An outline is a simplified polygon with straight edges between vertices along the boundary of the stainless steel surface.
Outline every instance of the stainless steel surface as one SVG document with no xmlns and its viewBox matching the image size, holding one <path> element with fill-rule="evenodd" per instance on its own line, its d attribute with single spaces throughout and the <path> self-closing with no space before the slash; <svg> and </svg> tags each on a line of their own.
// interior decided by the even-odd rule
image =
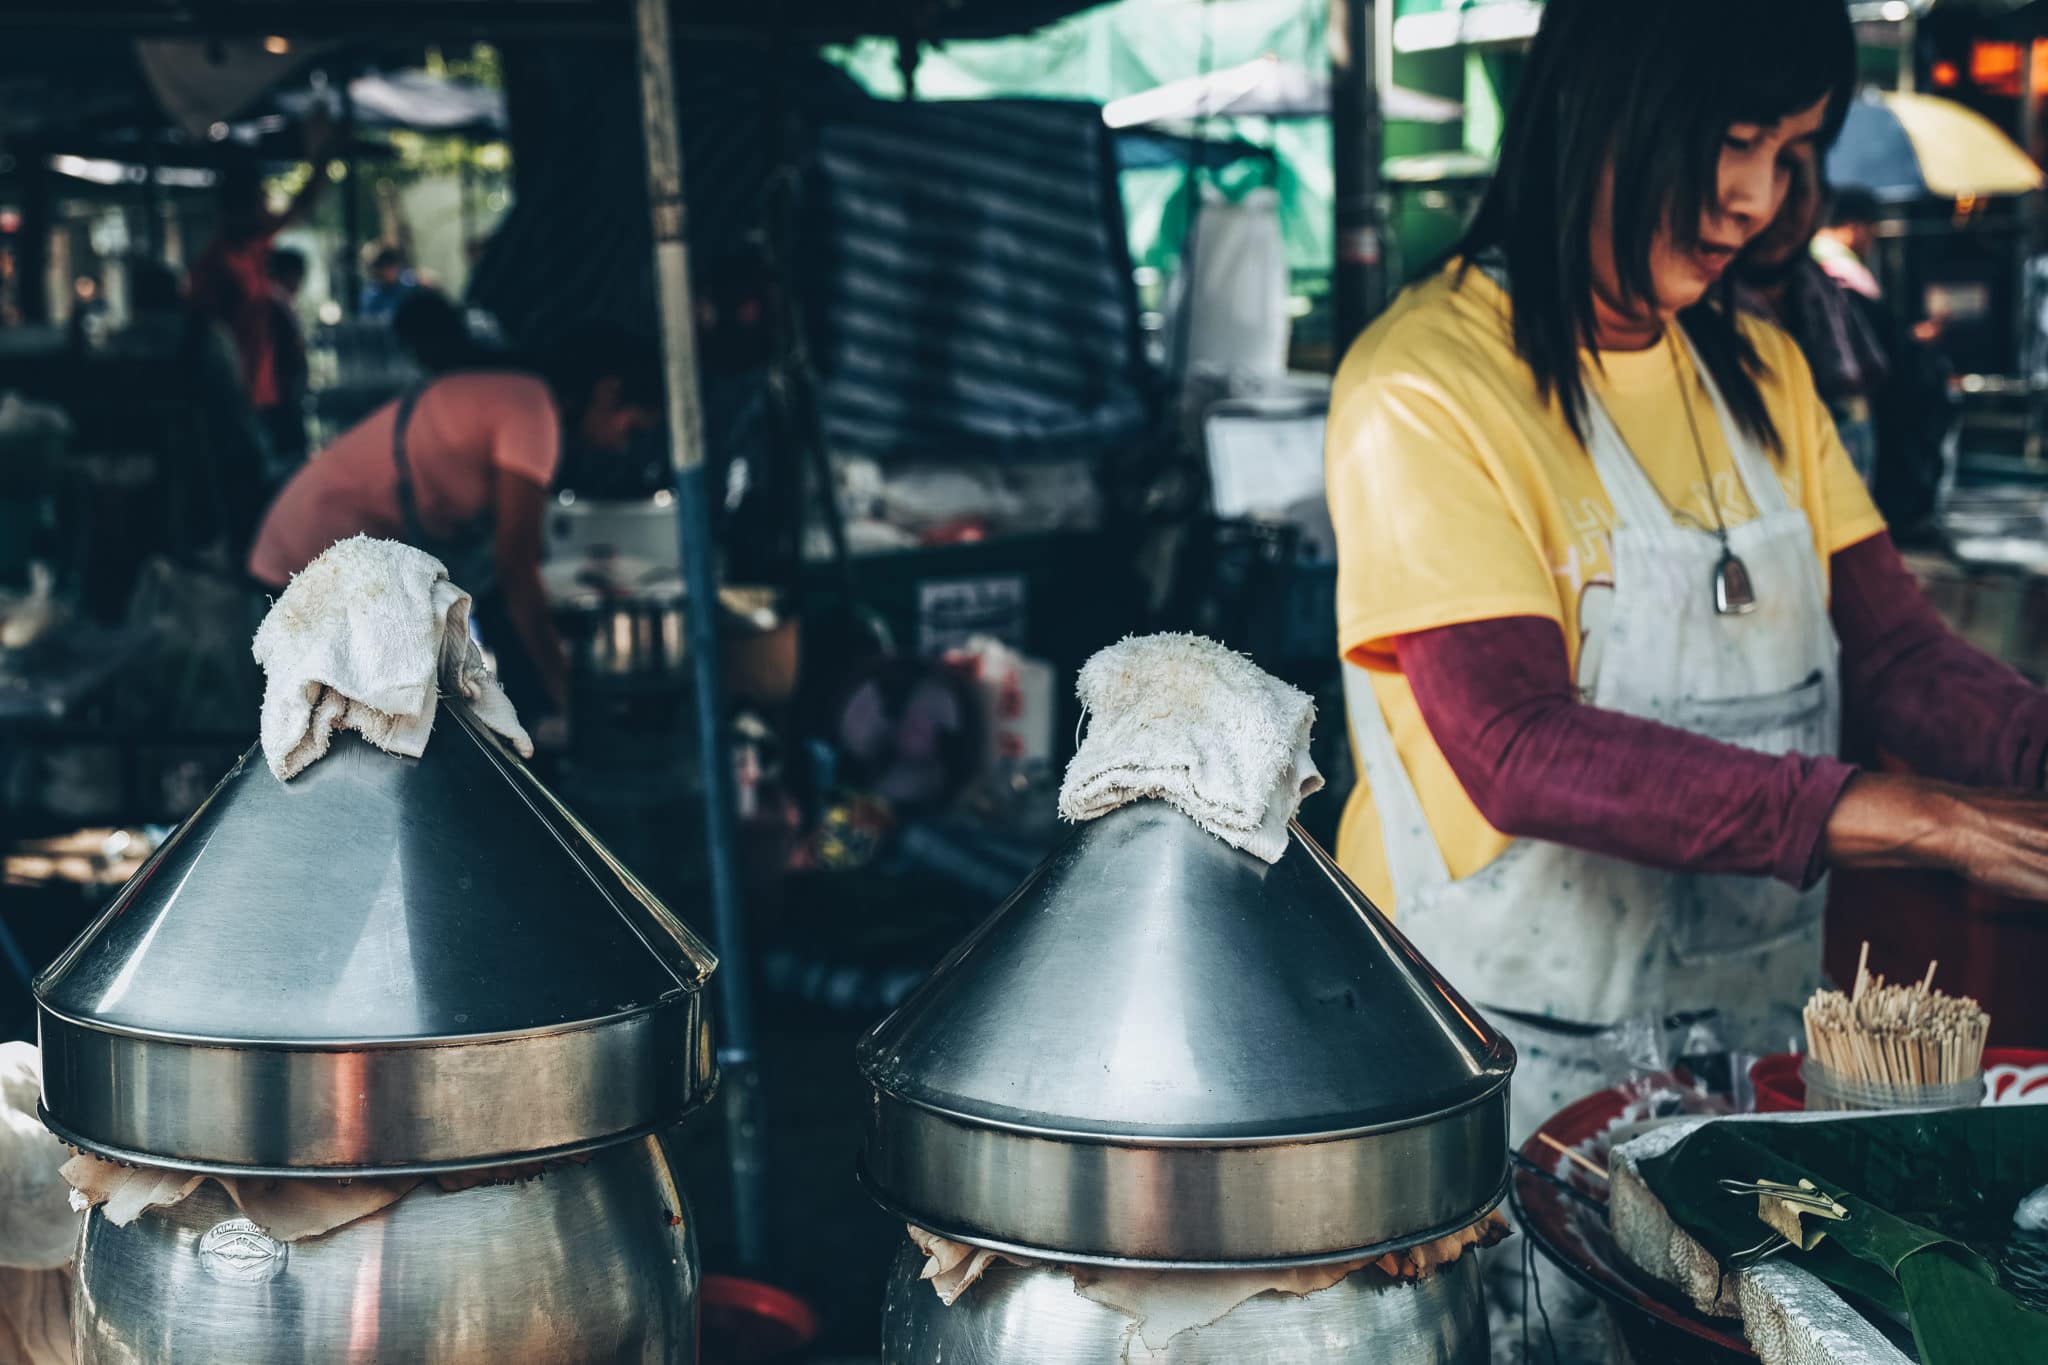
<svg viewBox="0 0 2048 1365">
<path fill-rule="evenodd" d="M 1215 1320 L 1157 1342 L 1142 1338 L 1130 1315 L 1076 1292 L 1075 1273 L 1057 1266 L 995 1266 L 949 1309 L 919 1277 L 924 1258 L 907 1242 L 890 1275 L 883 1316 L 882 1365 L 1323 1365 L 1487 1365 L 1489 1338 L 1477 1256 L 1469 1254 L 1416 1284 L 1398 1283 L 1367 1267 L 1326 1290 L 1302 1297 L 1270 1292 L 1249 1299 Z"/>
<path fill-rule="evenodd" d="M 1480 1103 L 1461 1110 L 1456 1120 L 1324 1142 L 1223 1147 L 1166 1147 L 1056 1141 L 969 1126 L 910 1108 L 872 1107 L 869 1145 L 860 1176 L 873 1197 L 893 1213 L 955 1240 L 1026 1255 L 1056 1254 L 1077 1263 L 1178 1268 L 1320 1263 L 1365 1258 L 1429 1241 L 1466 1227 L 1504 1196 L 1507 1136 L 1501 1107 Z M 1498 1171 L 1488 1191 L 1472 1183 Z"/>
<path fill-rule="evenodd" d="M 343 1365 L 683 1365 L 694 1362 L 699 1271 L 693 1219 L 653 1138 L 612 1147 L 583 1164 L 549 1170 L 544 1177 L 448 1193 L 428 1182 L 379 1213 L 322 1236 L 284 1245 L 242 1216 L 219 1185 L 207 1181 L 189 1199 L 118 1229 L 94 1212 L 85 1222 L 75 1265 L 74 1318 L 80 1365 L 279 1365 L 311 1361 Z"/>
<path fill-rule="evenodd" d="M 710 952 L 456 703 L 446 703 L 422 758 L 397 759 L 349 735 L 290 785 L 277 782 L 253 750 L 37 983 L 46 1115 L 73 1142 L 117 1156 L 191 1168 L 306 1175 L 499 1164 L 523 1155 L 595 1145 L 670 1122 L 709 1094 L 716 1075 L 702 989 L 715 964 Z"/>
<path fill-rule="evenodd" d="M 1174 1264 L 1339 1259 L 1360 1249 L 1412 1243 L 1467 1224 L 1499 1199 L 1507 1173 L 1506 1098 L 1514 1051 L 1413 949 L 1297 827 L 1284 857 L 1272 866 L 1229 848 L 1165 805 L 1146 801 L 1087 824 L 937 968 L 916 994 L 861 1042 L 858 1061 L 875 1091 L 863 1167 L 878 1199 L 910 1219 L 964 1240 L 1028 1247 L 1063 1257 Z"/>
</svg>

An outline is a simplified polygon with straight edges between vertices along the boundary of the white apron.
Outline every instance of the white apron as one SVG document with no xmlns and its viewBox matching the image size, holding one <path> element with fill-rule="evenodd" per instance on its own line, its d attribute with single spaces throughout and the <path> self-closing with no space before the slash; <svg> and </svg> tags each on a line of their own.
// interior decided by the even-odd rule
<svg viewBox="0 0 2048 1365">
<path fill-rule="evenodd" d="M 1595 1028 L 1640 1016 L 1713 1008 L 1745 1017 L 1798 1010 L 1820 981 L 1825 883 L 1803 894 L 1770 878 L 1669 873 L 1538 839 L 1518 839 L 1490 865 L 1462 881 L 1451 879 L 1364 669 L 1346 665 L 1346 700 L 1360 769 L 1378 807 L 1402 930 L 1435 966 L 1517 1044 L 1520 1058 L 1512 1089 L 1511 1138 L 1518 1145 L 1563 1105 L 1619 1078 L 1619 1056 Z M 1750 615 L 1716 615 L 1712 579 L 1722 548 L 1713 533 L 1680 526 L 1596 398 L 1588 394 L 1587 449 L 1616 513 L 1611 554 L 1615 592 L 1605 636 L 1584 646 L 1600 650 L 1590 703 L 1768 753 L 1834 754 L 1839 730 L 1838 649 L 1808 518 L 1788 503 L 1763 451 L 1737 426 L 1697 356 L 1693 357 L 1758 518 L 1729 531 L 1731 547 L 1749 570 L 1758 605 Z"/>
</svg>

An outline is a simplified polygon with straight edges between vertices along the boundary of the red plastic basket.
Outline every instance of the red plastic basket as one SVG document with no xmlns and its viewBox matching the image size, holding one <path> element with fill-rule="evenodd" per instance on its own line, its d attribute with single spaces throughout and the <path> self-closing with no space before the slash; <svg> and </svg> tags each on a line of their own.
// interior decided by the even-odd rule
<svg viewBox="0 0 2048 1365">
<path fill-rule="evenodd" d="M 770 1285 L 730 1276 L 710 1275 L 703 1278 L 700 1293 L 701 1365 L 792 1365 L 804 1359 L 818 1335 L 818 1318 L 810 1306 L 797 1296 Z"/>
<path fill-rule="evenodd" d="M 1992 1081 L 1993 1103 L 2048 1102 L 2048 1050 L 2013 1048 L 1989 1048 L 1984 1055 L 1985 1071 Z M 1799 1073 L 1803 1058 L 1797 1054 L 1775 1054 L 1758 1059 L 1749 1070 L 1759 1112 L 1796 1112 L 1805 1110 L 1805 1088 Z"/>
</svg>

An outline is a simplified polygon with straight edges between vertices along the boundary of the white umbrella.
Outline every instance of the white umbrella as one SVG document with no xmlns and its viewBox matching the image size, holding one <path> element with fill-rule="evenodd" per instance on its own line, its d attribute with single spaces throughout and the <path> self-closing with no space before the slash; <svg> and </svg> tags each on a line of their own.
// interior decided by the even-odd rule
<svg viewBox="0 0 2048 1365">
<path fill-rule="evenodd" d="M 1104 121 L 1113 128 L 1155 125 L 1215 116 L 1255 116 L 1277 118 L 1324 117 L 1331 108 L 1328 71 L 1307 69 L 1269 54 L 1238 66 L 1166 83 L 1153 89 L 1110 102 L 1104 108 Z M 1382 115 L 1389 120 L 1448 124 L 1462 120 L 1465 108 L 1460 102 L 1394 86 L 1382 91 Z"/>
</svg>

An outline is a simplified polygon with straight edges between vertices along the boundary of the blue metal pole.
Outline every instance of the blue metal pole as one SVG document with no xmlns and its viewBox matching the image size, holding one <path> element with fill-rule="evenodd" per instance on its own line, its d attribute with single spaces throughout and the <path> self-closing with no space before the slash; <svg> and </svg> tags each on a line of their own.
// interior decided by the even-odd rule
<svg viewBox="0 0 2048 1365">
<path fill-rule="evenodd" d="M 703 777 L 705 830 L 711 886 L 713 929 L 720 966 L 715 976 L 721 1008 L 719 1051 L 732 1171 L 736 1235 L 741 1263 L 750 1270 L 764 1265 L 767 1241 L 760 1077 L 755 1053 L 751 969 L 737 865 L 732 764 L 724 730 L 717 607 L 718 573 L 711 532 L 694 336 L 681 149 L 676 114 L 667 0 L 636 0 L 639 63 L 671 445 Z"/>
</svg>

